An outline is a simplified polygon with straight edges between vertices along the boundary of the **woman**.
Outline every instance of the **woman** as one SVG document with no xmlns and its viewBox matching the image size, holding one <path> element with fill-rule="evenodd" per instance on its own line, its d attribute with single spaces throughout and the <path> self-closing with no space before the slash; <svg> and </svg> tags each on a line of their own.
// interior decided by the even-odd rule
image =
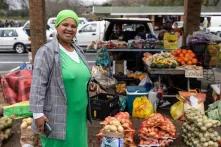
<svg viewBox="0 0 221 147">
<path fill-rule="evenodd" d="M 57 36 L 50 42 L 42 46 L 37 52 L 35 57 L 30 98 L 30 108 L 33 114 L 35 121 L 33 128 L 43 134 L 44 132 L 44 125 L 46 121 L 51 126 L 52 130 L 48 137 L 44 135 L 41 135 L 41 142 L 43 147 L 88 147 L 87 132 L 87 117 L 91 122 L 90 107 L 88 100 L 88 94 L 87 90 L 90 77 L 90 72 L 83 53 L 78 46 L 72 42 L 76 34 L 78 22 L 78 17 L 76 13 L 71 10 L 62 10 L 57 15 L 55 24 L 57 32 Z"/>
</svg>

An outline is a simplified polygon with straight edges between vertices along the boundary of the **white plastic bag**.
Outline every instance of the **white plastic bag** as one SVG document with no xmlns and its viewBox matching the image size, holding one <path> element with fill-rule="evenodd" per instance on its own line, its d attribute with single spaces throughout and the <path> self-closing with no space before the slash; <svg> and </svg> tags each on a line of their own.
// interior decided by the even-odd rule
<svg viewBox="0 0 221 147">
<path fill-rule="evenodd" d="M 158 104 L 159 104 L 159 98 L 157 96 L 157 92 L 155 92 L 152 90 L 150 90 L 148 96 L 148 98 L 151 102 L 154 108 L 155 112 L 156 112 Z"/>
<path fill-rule="evenodd" d="M 122 138 L 107 137 L 103 137 L 101 147 L 124 147 L 124 143 Z"/>
</svg>

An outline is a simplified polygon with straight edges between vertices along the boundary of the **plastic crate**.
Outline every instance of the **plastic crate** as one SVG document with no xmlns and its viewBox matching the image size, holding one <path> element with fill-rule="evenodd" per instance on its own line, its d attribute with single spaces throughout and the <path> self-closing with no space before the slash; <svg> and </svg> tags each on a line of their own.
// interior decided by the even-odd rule
<svg viewBox="0 0 221 147">
<path fill-rule="evenodd" d="M 95 119 L 99 119 L 103 120 L 104 118 L 108 116 L 112 116 L 119 112 L 119 97 L 116 95 L 102 93 L 100 94 L 99 94 L 90 98 L 91 110 L 92 118 Z"/>
<path fill-rule="evenodd" d="M 148 94 L 148 92 L 146 88 L 142 86 L 127 86 L 126 90 L 127 98 L 127 108 L 129 113 L 131 114 L 133 109 L 133 103 L 134 99 L 138 96 L 147 96 Z"/>
</svg>

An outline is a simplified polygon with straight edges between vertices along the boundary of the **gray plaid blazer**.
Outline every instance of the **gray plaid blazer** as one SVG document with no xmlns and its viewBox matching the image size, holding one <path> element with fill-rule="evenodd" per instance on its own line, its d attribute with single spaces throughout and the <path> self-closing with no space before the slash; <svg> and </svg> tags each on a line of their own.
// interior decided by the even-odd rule
<svg viewBox="0 0 221 147">
<path fill-rule="evenodd" d="M 47 43 L 40 48 L 38 50 L 35 57 L 34 64 L 32 81 L 30 93 L 30 110 L 34 113 L 43 113 L 46 115 L 53 130 L 49 137 L 59 139 L 65 139 L 66 135 L 66 119 L 67 101 L 63 81 L 61 75 L 61 66 L 59 54 L 60 50 L 57 38 L 55 37 L 53 40 Z M 89 67 L 81 49 L 73 42 L 73 45 L 78 54 L 81 58 L 87 67 Z M 90 103 L 88 98 L 88 102 L 87 115 L 88 119 L 91 123 Z M 34 123 L 33 123 L 32 127 L 36 133 L 37 131 Z"/>
</svg>

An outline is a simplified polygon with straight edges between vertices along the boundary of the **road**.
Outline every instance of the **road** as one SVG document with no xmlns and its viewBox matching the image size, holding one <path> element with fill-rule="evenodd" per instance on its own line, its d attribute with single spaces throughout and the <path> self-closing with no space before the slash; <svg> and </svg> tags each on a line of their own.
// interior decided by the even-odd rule
<svg viewBox="0 0 221 147">
<path fill-rule="evenodd" d="M 19 54 L 11 52 L 0 52 L 0 73 L 3 73 L 11 70 L 17 67 L 21 64 L 27 62 L 28 62 L 28 55 L 27 53 L 21 54 Z M 95 61 L 96 55 L 95 53 L 86 53 L 86 57 L 90 66 L 94 65 Z"/>
</svg>

